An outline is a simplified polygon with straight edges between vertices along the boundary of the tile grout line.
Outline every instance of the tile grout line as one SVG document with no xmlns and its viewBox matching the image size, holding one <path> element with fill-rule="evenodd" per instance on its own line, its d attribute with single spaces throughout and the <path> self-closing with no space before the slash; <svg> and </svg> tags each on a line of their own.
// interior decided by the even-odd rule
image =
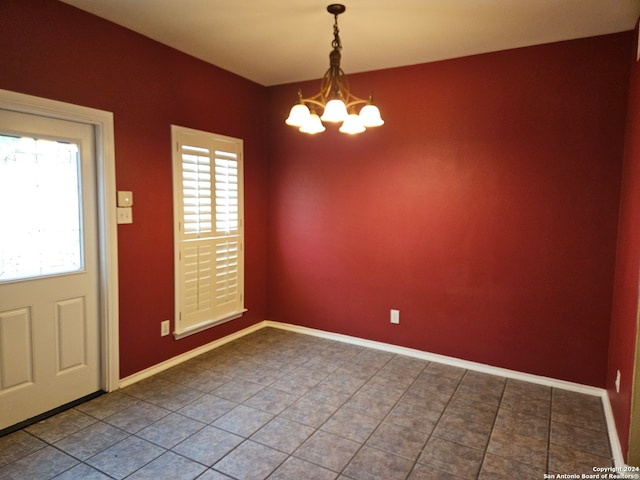
<svg viewBox="0 0 640 480">
<path fill-rule="evenodd" d="M 90 415 L 93 419 L 94 417 L 98 421 L 73 433 L 59 439 L 53 443 L 43 439 L 29 432 L 25 432 L 46 443 L 46 446 L 36 451 L 44 450 L 44 448 L 51 447 L 65 455 L 79 462 L 56 474 L 56 477 L 73 469 L 80 465 L 85 465 L 90 468 L 94 469 L 110 478 L 114 478 L 114 477 L 100 469 L 89 464 L 86 461 L 102 452 L 99 452 L 83 460 L 55 445 L 55 443 L 69 437 L 74 434 L 79 433 L 98 423 L 102 423 L 113 427 L 127 434 L 127 437 L 113 444 L 115 445 L 123 441 L 132 436 L 132 434 L 109 424 Z"/>
<path fill-rule="evenodd" d="M 291 457 L 296 458 L 299 457 L 294 457 L 294 453 L 299 449 L 302 444 L 297 447 L 292 453 L 283 452 L 269 445 L 265 445 L 259 442 L 250 438 L 262 428 L 269 423 L 274 419 L 279 417 L 282 411 L 274 416 L 271 420 L 247 437 L 242 437 L 243 441 L 241 442 L 219 459 L 213 464 L 208 468 L 214 471 L 219 472 L 232 478 L 228 473 L 224 473 L 219 470 L 215 469 L 214 466 L 221 461 L 248 441 L 251 441 L 260 445 L 273 449 L 282 453 L 286 455 L 282 462 L 279 463 L 269 474 L 269 476 L 279 468 Z M 259 394 L 263 390 L 270 387 L 275 383 L 281 378 L 287 375 L 286 373 L 276 379 L 275 379 L 264 386 L 265 387 L 247 399 L 237 405 L 244 405 L 246 401 L 247 401 Z M 325 380 L 333 373 L 347 363 L 347 360 L 345 360 L 337 367 L 330 373 L 326 374 L 324 378 L 313 387 L 309 389 L 306 393 L 314 388 Z M 318 355 L 315 355 L 299 365 L 293 370 L 289 373 L 291 374 L 305 365 L 312 361 Z M 326 351 L 330 347 L 327 344 L 319 353 Z M 237 433 L 231 432 L 222 428 L 220 429 L 226 432 L 234 435 L 238 435 Z M 281 391 L 287 393 L 291 393 L 284 390 L 280 390 L 276 387 L 272 387 L 276 390 Z M 295 403 L 301 399 L 305 394 L 301 394 L 297 399 Z M 211 424 L 217 420 L 217 418 L 207 425 L 218 428 Z M 317 428 L 315 428 L 314 433 L 320 430 L 320 426 Z M 318 467 L 325 468 L 320 465 L 317 465 Z M 348 401 L 347 399 L 342 405 Z M 323 424 L 326 423 L 327 419 Z M 264 410 L 256 409 L 262 411 Z M 312 433 L 309 437 L 313 435 Z M 225 415 L 223 414 L 221 417 Z"/>
<path fill-rule="evenodd" d="M 341 404 L 330 417 L 325 420 L 316 430 L 316 432 L 321 430 L 322 426 L 323 426 L 341 409 L 345 406 L 348 401 L 352 399 L 357 393 L 361 391 L 364 386 L 377 374 L 387 365 L 389 364 L 391 360 L 398 355 L 394 354 L 383 366 L 379 367 L 375 374 L 372 375 L 345 400 Z M 362 450 L 366 443 L 373 434 L 377 429 L 382 422 L 382 419 L 367 437 L 361 444 L 359 448 L 356 450 L 347 463 L 341 470 L 342 471 L 338 472 L 338 476 L 347 476 L 345 472 L 347 468 L 358 454 Z M 344 361 L 342 365 L 344 365 L 349 361 Z M 351 358 L 354 358 L 358 355 L 356 355 Z M 337 435 L 341 437 L 343 435 Z"/>
<path fill-rule="evenodd" d="M 376 427 L 369 435 L 359 448 L 354 454 L 349 462 L 338 475 L 345 475 L 344 471 L 351 462 L 364 447 L 366 443 L 399 403 L 406 395 L 409 390 L 417 381 L 420 376 L 424 371 L 432 362 L 428 361 L 426 364 L 421 370 L 409 386 L 405 388 L 402 395 L 398 398 L 390 409 L 378 423 Z M 421 450 L 409 471 L 405 479 L 409 477 L 414 469 L 421 452 L 431 435 L 430 433 L 425 441 Z M 379 368 L 376 374 L 378 373 L 395 358 L 397 358 L 399 354 L 394 354 L 391 358 L 383 367 Z M 368 383 L 368 382 L 362 385 L 358 391 Z M 390 453 L 395 456 L 394 452 L 383 452 L 386 453 Z M 374 447 L 368 447 L 378 450 L 380 450 Z M 402 458 L 406 458 L 399 455 L 396 456 Z M 369 380 L 375 376 L 374 374 Z M 357 391 L 353 394 L 357 393 Z"/>
<path fill-rule="evenodd" d="M 456 393 L 459 389 L 463 378 L 467 374 L 468 370 L 464 369 L 464 373 L 458 382 L 454 391 L 446 403 L 436 421 L 431 432 L 427 437 L 423 445 L 419 454 L 415 460 L 407 478 L 409 478 L 419 463 L 420 456 L 421 456 L 430 440 L 433 436 L 434 432 L 441 420 L 444 415 L 444 413 L 451 402 Z M 421 373 L 422 374 L 427 367 L 434 362 L 430 362 L 424 368 Z M 417 377 L 412 384 L 412 386 L 416 382 L 419 376 Z M 449 472 L 448 472 L 451 476 L 456 476 Z"/>
<path fill-rule="evenodd" d="M 476 478 L 479 479 L 484 463 L 489 452 L 489 447 L 494 429 L 495 429 L 497 420 L 500 410 L 506 389 L 507 385 L 508 379 L 503 377 L 499 377 L 504 379 L 502 389 L 500 400 L 495 414 L 493 420 L 487 441 L 484 449 L 483 456 Z"/>
<path fill-rule="evenodd" d="M 314 430 L 314 432 L 308 437 L 295 449 L 291 453 L 285 452 L 281 452 L 286 454 L 286 456 L 282 462 L 281 462 L 270 472 L 268 477 L 266 477 L 267 479 L 276 471 L 287 461 L 291 458 L 297 458 L 299 457 L 294 457 L 294 453 L 301 447 L 304 442 L 314 434 L 321 428 L 319 427 Z M 313 387 L 308 391 L 310 391 L 325 380 L 337 370 L 341 367 L 336 367 L 332 372 L 328 374 L 319 382 Z M 312 360 L 318 356 L 316 354 L 316 356 L 309 359 L 309 360 L 298 367 L 299 368 L 308 363 Z M 329 347 L 329 345 L 326 345 L 322 352 L 326 351 Z M 301 399 L 304 395 L 304 394 L 298 397 L 295 403 Z M 281 412 L 274 416 L 274 418 L 278 418 L 282 412 Z M 276 382 L 274 381 L 268 384 L 268 386 L 272 386 L 271 385 Z M 347 361 L 343 361 L 340 365 L 344 365 Z M 320 465 L 316 465 L 321 468 L 325 468 Z M 269 446 L 267 447 L 269 448 L 273 448 L 275 447 Z M 258 429 L 254 434 L 258 431 L 261 429 Z M 274 389 L 278 390 L 277 388 Z M 255 442 L 258 443 L 260 442 Z"/>
<path fill-rule="evenodd" d="M 349 402 L 349 400 L 353 399 L 357 393 L 361 391 L 371 380 L 373 378 L 389 364 L 393 359 L 398 357 L 398 354 L 393 354 L 382 366 L 378 367 L 375 373 L 370 376 L 364 383 L 349 395 L 349 397 L 342 401 L 340 405 L 335 407 L 336 408 L 333 414 L 330 416 L 317 427 L 313 427 L 314 431 L 307 439 L 309 438 L 319 431 L 323 431 L 322 426 L 326 424 L 335 414 L 338 411 L 345 406 L 345 404 Z M 353 459 L 365 445 L 368 440 L 373 434 L 388 415 L 390 412 L 384 416 L 382 420 L 378 421 L 378 418 L 369 417 L 379 422 L 371 433 L 367 437 L 364 441 L 352 456 L 349 462 L 344 466 L 340 472 L 336 472 L 325 467 L 309 461 L 308 460 L 304 460 L 317 466 L 328 470 L 336 473 L 339 475 L 347 475 L 343 472 L 348 466 Z M 319 382 L 315 386 L 308 390 L 309 391 L 321 384 L 334 373 L 341 368 L 348 364 L 350 360 L 356 357 L 358 355 L 355 355 L 341 362 L 332 372 L 328 374 Z M 305 442 L 303 442 L 291 453 L 281 452 L 288 455 L 287 459 L 284 460 L 280 465 L 290 457 L 298 458 L 300 457 L 295 457 L 295 452 L 299 450 L 300 448 Z M 407 387 L 404 392 L 402 396 L 394 403 L 394 407 L 404 395 L 409 387 Z M 334 434 L 340 437 L 349 440 L 351 439 L 338 434 Z M 300 368 L 309 362 L 305 362 L 297 368 Z M 297 399 L 299 400 L 305 395 L 303 394 Z M 421 371 L 422 372 L 426 366 L 430 363 L 429 361 Z M 329 347 L 327 346 L 324 350 L 325 350 Z M 276 415 L 277 418 L 280 414 Z M 384 453 L 390 453 L 389 451 Z M 376 448 L 374 447 L 368 447 L 371 448 Z M 271 384 L 276 382 L 271 382 Z M 361 350 L 361 352 L 365 350 Z"/>
<path fill-rule="evenodd" d="M 96 466 L 90 465 L 87 461 L 112 447 L 119 444 L 132 437 L 149 443 L 163 449 L 162 453 L 137 469 L 127 474 L 125 478 L 127 478 L 159 458 L 166 453 L 171 452 L 188 460 L 199 464 L 206 468 L 203 474 L 212 467 L 201 462 L 185 456 L 178 452 L 172 450 L 177 444 L 170 448 L 164 446 L 140 436 L 138 434 L 145 429 L 161 421 L 171 415 L 174 414 L 202 423 L 202 427 L 180 442 L 184 441 L 196 434 L 209 425 L 198 420 L 192 419 L 178 412 L 179 409 L 191 404 L 207 394 L 206 393 L 190 401 L 176 410 L 159 406 L 142 398 L 130 394 L 126 392 L 120 392 L 138 403 L 134 404 L 144 403 L 166 409 L 169 413 L 159 418 L 152 423 L 140 429 L 134 433 L 129 432 L 121 428 L 106 421 L 110 417 L 118 413 L 116 412 L 102 419 L 86 413 L 80 412 L 97 419 L 98 422 L 113 428 L 126 434 L 127 436 L 98 452 L 83 460 L 78 459 L 80 462 L 88 467 L 96 470 L 110 478 L 115 478 L 112 475 Z M 172 384 L 160 390 L 165 390 L 169 388 L 173 385 L 183 385 L 166 379 L 166 381 Z M 62 451 L 74 458 L 70 453 Z"/>
</svg>

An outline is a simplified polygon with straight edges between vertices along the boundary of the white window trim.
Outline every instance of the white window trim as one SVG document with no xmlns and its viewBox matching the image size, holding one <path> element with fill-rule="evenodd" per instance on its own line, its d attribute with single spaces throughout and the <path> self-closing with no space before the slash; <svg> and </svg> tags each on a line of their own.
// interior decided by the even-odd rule
<svg viewBox="0 0 640 480">
<path fill-rule="evenodd" d="M 174 240 L 175 318 L 173 335 L 175 339 L 180 339 L 241 317 L 247 310 L 244 306 L 244 220 L 243 209 L 244 197 L 243 180 L 243 143 L 240 139 L 174 125 L 171 125 L 172 145 L 173 202 L 174 214 Z M 181 315 L 183 286 L 182 275 L 182 262 L 183 248 L 188 244 L 183 233 L 183 187 L 181 147 L 188 138 L 188 145 L 199 147 L 209 143 L 220 142 L 229 142 L 234 143 L 238 151 L 238 174 L 239 220 L 237 232 L 234 236 L 238 236 L 240 245 L 239 260 L 239 287 L 240 293 L 239 304 L 236 309 L 223 315 L 215 315 L 202 321 L 192 324 L 184 320 L 185 316 Z M 222 235 L 211 235 L 211 242 L 230 237 Z M 215 217 L 215 205 L 213 205 L 214 213 Z M 215 191 L 213 196 L 215 200 Z"/>
</svg>

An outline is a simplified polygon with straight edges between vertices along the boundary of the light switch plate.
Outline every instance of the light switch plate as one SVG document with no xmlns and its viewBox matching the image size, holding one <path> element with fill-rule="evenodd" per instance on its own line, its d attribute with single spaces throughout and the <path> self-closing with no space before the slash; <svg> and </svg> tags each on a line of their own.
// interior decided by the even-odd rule
<svg viewBox="0 0 640 480">
<path fill-rule="evenodd" d="M 133 204 L 133 199 L 132 192 L 130 191 L 118 191 L 117 194 L 117 206 L 120 207 L 131 207 Z"/>
<path fill-rule="evenodd" d="M 132 208 L 128 207 L 118 207 L 117 210 L 117 223 L 120 224 L 131 224 L 133 223 L 132 216 Z"/>
</svg>

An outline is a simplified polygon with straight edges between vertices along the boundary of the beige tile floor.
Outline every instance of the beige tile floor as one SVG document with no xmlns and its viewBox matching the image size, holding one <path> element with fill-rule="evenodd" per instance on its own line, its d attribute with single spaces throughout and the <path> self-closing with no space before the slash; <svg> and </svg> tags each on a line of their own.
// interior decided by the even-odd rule
<svg viewBox="0 0 640 480">
<path fill-rule="evenodd" d="M 546 472 L 568 474 L 593 473 L 593 466 L 612 466 L 612 457 L 600 398 L 485 374 L 357 346 L 280 330 L 266 328 L 121 390 L 107 394 L 0 439 L 0 479 L 161 479 L 380 480 L 543 479 Z"/>
</svg>

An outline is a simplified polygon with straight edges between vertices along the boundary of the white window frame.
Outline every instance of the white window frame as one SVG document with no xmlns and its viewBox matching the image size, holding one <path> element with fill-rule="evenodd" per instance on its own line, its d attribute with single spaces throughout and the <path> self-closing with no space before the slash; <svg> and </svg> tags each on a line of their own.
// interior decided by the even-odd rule
<svg viewBox="0 0 640 480">
<path fill-rule="evenodd" d="M 179 339 L 242 316 L 244 312 L 244 281 L 243 140 L 203 131 L 172 125 L 174 234 L 175 286 L 175 307 L 174 338 Z M 185 189 L 195 190 L 195 198 L 205 201 L 204 208 L 195 207 L 196 215 L 188 215 L 189 201 L 185 210 Z M 231 180 L 231 187 L 237 186 L 237 216 L 234 201 L 230 210 L 223 197 L 225 190 L 222 180 Z M 204 168 L 204 173 L 197 174 L 182 167 L 191 163 L 185 158 L 195 152 L 195 164 Z M 201 189 L 187 186 L 188 182 L 199 182 Z M 205 204 L 210 200 L 210 209 Z M 196 181 L 190 178 L 196 174 Z"/>
</svg>

